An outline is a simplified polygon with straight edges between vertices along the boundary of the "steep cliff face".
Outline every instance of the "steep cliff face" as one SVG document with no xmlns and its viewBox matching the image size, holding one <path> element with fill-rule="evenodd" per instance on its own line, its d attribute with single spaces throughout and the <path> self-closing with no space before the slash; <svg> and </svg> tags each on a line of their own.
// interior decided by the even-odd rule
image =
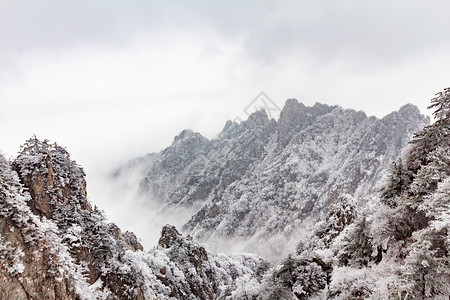
<svg viewBox="0 0 450 300">
<path fill-rule="evenodd" d="M 211 245 L 229 238 L 243 242 L 249 246 L 242 248 L 265 255 L 277 255 L 286 248 L 286 243 L 300 232 L 306 230 L 310 224 L 323 220 L 328 212 L 328 207 L 342 196 L 348 195 L 356 199 L 359 207 L 375 207 L 379 204 L 377 198 L 379 188 L 391 162 L 399 156 L 414 132 L 424 127 L 429 121 L 414 105 L 407 105 L 383 118 L 367 117 L 365 113 L 321 104 L 308 107 L 294 99 L 288 99 L 278 121 L 270 120 L 264 111 L 257 111 L 242 123 L 227 122 L 219 137 L 210 141 L 191 131 L 182 133 L 171 146 L 159 153 L 146 156 L 121 169 L 123 173 L 141 178 L 139 186 L 141 194 L 158 201 L 165 207 L 199 207 L 182 229 L 196 238 Z M 118 181 L 122 180 L 120 171 L 116 174 Z"/>
<path fill-rule="evenodd" d="M 55 224 L 34 214 L 28 204 L 35 205 L 29 193 L 25 191 L 16 173 L 12 170 L 10 164 L 0 155 L 0 167 L 1 183 L 0 194 L 1 198 L 0 207 L 0 256 L 1 260 L 0 271 L 0 294 L 2 299 L 76 299 L 76 294 L 87 290 L 87 285 L 84 280 L 80 280 L 83 271 L 76 267 L 67 250 L 63 245 Z"/>
</svg>

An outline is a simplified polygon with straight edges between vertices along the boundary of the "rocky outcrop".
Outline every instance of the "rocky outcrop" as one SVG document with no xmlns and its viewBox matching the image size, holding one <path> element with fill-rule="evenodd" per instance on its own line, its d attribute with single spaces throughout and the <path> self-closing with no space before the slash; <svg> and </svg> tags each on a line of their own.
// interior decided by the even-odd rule
<svg viewBox="0 0 450 300">
<path fill-rule="evenodd" d="M 317 103 L 312 107 L 308 107 L 301 103 L 296 99 L 288 99 L 280 114 L 280 117 L 278 123 L 278 136 L 277 136 L 279 144 L 283 147 L 287 145 L 295 134 L 305 129 L 316 121 L 319 117 L 329 113 L 338 106 L 330 106 L 318 103 Z"/>
<path fill-rule="evenodd" d="M 152 259 L 154 265 L 160 264 L 160 268 L 155 274 L 157 279 L 164 287 L 169 289 L 164 294 L 175 299 L 240 299 L 240 297 L 234 297 L 232 292 L 242 287 L 245 283 L 242 278 L 250 280 L 261 281 L 263 277 L 263 273 L 269 268 L 267 262 L 260 258 L 253 255 L 232 255 L 228 256 L 212 252 L 208 253 L 205 248 L 199 245 L 188 236 L 183 237 L 175 227 L 170 225 L 165 225 L 162 230 L 158 246 L 151 255 L 154 255 Z M 161 257 L 167 260 L 168 263 L 161 263 Z M 157 286 L 154 290 L 158 290 Z"/>
<path fill-rule="evenodd" d="M 138 251 L 138 250 L 142 251 L 144 250 L 143 247 L 138 240 L 138 239 L 134 233 L 132 232 L 126 231 L 122 236 L 126 244 L 127 249 L 131 250 L 132 251 Z"/>
<path fill-rule="evenodd" d="M 69 155 L 65 149 L 56 145 L 51 145 L 46 141 L 42 144 L 41 149 L 33 149 L 32 144 L 39 144 L 38 138 L 34 137 L 29 140 L 28 148 L 25 145 L 20 156 L 14 161 L 13 166 L 19 176 L 21 183 L 28 189 L 31 196 L 30 207 L 35 214 L 51 219 L 57 205 L 64 204 L 73 203 L 86 210 L 93 211 L 90 205 L 86 200 L 87 196 L 85 176 L 84 171 L 74 163 L 67 161 Z"/>
<path fill-rule="evenodd" d="M 18 157 L 11 166 L 2 156 L 1 165 L 1 203 L 0 225 L 2 257 L 1 275 L 3 280 L 0 287 L 1 295 L 5 297 L 25 297 L 31 299 L 144 299 L 143 290 L 135 280 L 126 271 L 127 263 L 121 257 L 128 251 L 138 251 L 143 249 L 133 234 L 127 231 L 124 235 L 116 225 L 107 223 L 101 212 L 91 206 L 86 197 L 86 183 L 82 168 L 72 161 L 67 151 L 59 146 L 33 137 L 25 143 Z"/>
<path fill-rule="evenodd" d="M 174 226 L 166 225 L 162 230 L 161 237 L 158 244 L 163 248 L 168 250 L 167 254 L 169 258 L 177 263 L 186 275 L 195 273 L 197 276 L 192 276 L 188 282 L 188 286 L 179 285 L 178 282 L 171 282 L 166 276 L 166 272 L 165 268 L 161 268 L 159 279 L 170 287 L 172 292 L 170 296 L 181 299 L 190 295 L 195 296 L 196 299 L 209 300 L 215 299 L 215 295 L 218 290 L 218 285 L 215 272 L 213 267 L 204 248 L 189 241 L 180 234 Z"/>
<path fill-rule="evenodd" d="M 0 155 L 0 263 L 0 299 L 77 299 L 74 285 L 75 281 L 67 282 L 76 274 L 69 272 L 63 266 L 60 259 L 60 254 L 53 244 L 58 238 L 53 231 L 52 224 L 45 220 L 41 221 L 33 213 L 28 205 L 29 204 L 36 208 L 36 202 L 32 200 L 28 193 L 24 193 L 17 176 L 12 170 L 8 162 Z M 39 179 L 39 185 L 35 190 L 35 196 L 40 197 L 43 193 L 42 184 L 43 180 Z M 43 202 L 43 197 L 38 200 Z"/>
</svg>

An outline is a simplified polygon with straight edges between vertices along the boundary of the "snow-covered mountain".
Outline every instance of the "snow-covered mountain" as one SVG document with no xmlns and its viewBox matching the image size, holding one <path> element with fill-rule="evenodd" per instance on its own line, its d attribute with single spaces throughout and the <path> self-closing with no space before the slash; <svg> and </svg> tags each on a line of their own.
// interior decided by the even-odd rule
<svg viewBox="0 0 450 300">
<path fill-rule="evenodd" d="M 414 133 L 430 122 L 415 106 L 408 104 L 381 119 L 366 116 L 364 112 L 316 103 L 313 107 L 308 107 L 294 99 L 289 99 L 282 110 L 278 121 L 270 120 L 264 110 L 253 113 L 246 121 L 239 123 L 228 121 L 217 139 L 210 140 L 190 130 L 185 130 L 175 137 L 173 144 L 159 153 L 136 159 L 116 172 L 116 182 L 126 181 L 128 177 L 140 178 L 138 182 L 141 195 L 160 203 L 164 210 L 182 207 L 197 209 L 181 229 L 214 249 L 224 249 L 224 245 L 240 245 L 239 250 L 252 251 L 267 257 L 278 256 L 291 250 L 312 224 L 324 219 L 331 205 L 343 197 L 353 197 L 357 207 L 371 209 L 378 205 L 378 192 L 391 162 L 398 158 Z"/>
<path fill-rule="evenodd" d="M 160 153 L 136 160 L 116 174 L 116 179 L 139 169 L 148 176 L 140 184 L 141 193 L 156 193 L 167 207 L 199 204 L 207 208 L 219 201 L 228 208 L 206 214 L 203 221 L 194 219 L 205 209 L 200 209 L 184 227 L 200 237 L 239 235 L 255 240 L 262 236 L 290 235 L 284 227 L 295 226 L 276 218 L 262 218 L 280 225 L 274 228 L 255 221 L 246 233 L 241 225 L 251 219 L 252 213 L 233 214 L 233 203 L 252 203 L 247 209 L 260 211 L 265 207 L 258 202 L 270 202 L 266 208 L 292 222 L 292 214 L 300 212 L 299 229 L 309 220 L 316 220 L 303 240 L 291 235 L 295 249 L 274 263 L 252 254 L 220 254 L 199 245 L 191 235 L 183 235 L 172 225 L 163 226 L 158 244 L 145 251 L 134 233 L 123 232 L 115 225 L 107 221 L 105 215 L 87 199 L 85 173 L 63 147 L 33 137 L 23 145 L 17 158 L 11 161 L 0 155 L 0 299 L 108 299 L 157 299 L 161 300 L 190 299 L 282 300 L 305 299 L 448 299 L 450 295 L 449 241 L 450 221 L 450 87 L 431 100 L 436 122 L 416 132 L 400 158 L 386 170 L 385 159 L 401 149 L 410 130 L 426 121 L 416 108 L 408 105 L 381 120 L 366 117 L 363 113 L 320 105 L 308 109 L 292 99 L 288 103 L 292 110 L 285 108 L 279 122 L 270 121 L 263 112 L 256 112 L 243 124 L 228 123 L 218 139 L 211 141 L 187 130 L 176 138 L 172 146 Z M 235 220 L 234 233 L 222 232 L 219 226 L 205 226 L 217 217 Z M 317 195 L 307 211 L 289 205 L 307 203 L 291 195 L 311 196 L 314 189 Z M 210 179 L 214 187 L 203 186 L 205 193 L 180 195 L 182 189 L 194 192 Z M 195 175 L 189 185 L 183 181 L 173 188 L 173 180 L 190 178 Z M 297 120 L 299 109 L 303 110 L 309 121 Z M 302 194 L 293 187 L 296 181 L 308 192 Z M 383 172 L 387 174 L 385 183 L 378 184 Z M 283 118 L 291 120 L 286 127 L 281 126 Z M 204 177 L 206 171 L 218 177 Z M 169 180 L 165 187 L 161 173 Z"/>
</svg>

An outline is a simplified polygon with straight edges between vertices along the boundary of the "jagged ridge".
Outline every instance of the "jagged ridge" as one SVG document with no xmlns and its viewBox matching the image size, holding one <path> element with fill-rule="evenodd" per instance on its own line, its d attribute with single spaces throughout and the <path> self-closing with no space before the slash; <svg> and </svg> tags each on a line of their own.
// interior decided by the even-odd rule
<svg viewBox="0 0 450 300">
<path fill-rule="evenodd" d="M 191 131 L 184 131 L 175 139 L 174 144 L 157 154 L 152 154 L 124 168 L 128 172 L 138 165 L 141 179 L 140 186 L 141 194 L 161 202 L 162 207 L 202 205 L 197 213 L 184 225 L 183 230 L 211 245 L 226 238 L 246 240 L 252 245 L 250 250 L 266 255 L 278 255 L 286 246 L 270 249 L 265 245 L 255 250 L 261 239 L 268 241 L 271 237 L 276 245 L 284 242 L 310 224 L 323 219 L 327 212 L 327 207 L 342 195 L 349 195 L 356 198 L 359 206 L 364 206 L 368 201 L 373 206 L 377 206 L 376 193 L 391 161 L 396 159 L 415 131 L 419 130 L 430 121 L 414 106 L 409 104 L 381 119 L 367 117 L 365 113 L 317 103 L 312 107 L 308 107 L 294 99 L 288 99 L 278 121 L 270 120 L 264 110 L 253 113 L 246 121 L 239 123 L 228 121 L 217 139 L 209 140 Z"/>
</svg>

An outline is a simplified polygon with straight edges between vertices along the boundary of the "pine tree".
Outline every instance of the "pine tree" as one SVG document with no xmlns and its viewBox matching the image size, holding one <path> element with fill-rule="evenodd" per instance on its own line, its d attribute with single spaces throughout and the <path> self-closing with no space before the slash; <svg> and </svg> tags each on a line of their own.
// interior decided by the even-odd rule
<svg viewBox="0 0 450 300">
<path fill-rule="evenodd" d="M 299 299 L 304 299 L 318 293 L 326 287 L 328 275 L 327 272 L 331 269 L 329 265 L 325 264 L 320 258 L 312 256 L 312 253 L 304 253 L 300 256 L 294 258 L 290 255 L 284 260 L 280 269 L 275 272 L 274 277 L 274 284 L 282 287 L 291 292 Z"/>
<path fill-rule="evenodd" d="M 427 238 L 419 238 L 419 240 L 410 245 L 410 252 L 405 260 L 405 264 L 402 269 L 402 274 L 401 278 L 404 283 L 404 288 L 411 299 L 420 299 L 433 298 L 439 295 L 450 295 L 450 268 L 448 258 L 438 255 L 438 250 L 434 247 L 432 242 Z"/>
<path fill-rule="evenodd" d="M 355 200 L 352 196 L 348 195 L 343 195 L 338 198 L 334 203 L 330 205 L 330 208 L 326 216 L 326 220 L 322 222 L 317 225 L 316 235 L 319 239 L 317 245 L 318 247 L 329 246 L 332 242 L 345 228 L 347 226 L 353 222 L 356 216 Z"/>
<path fill-rule="evenodd" d="M 423 203 L 418 209 L 424 212 L 429 220 L 429 225 L 413 234 L 413 238 L 414 242 L 409 246 L 409 253 L 404 267 L 405 273 L 403 277 L 405 283 L 406 289 L 409 293 L 423 297 L 428 297 L 440 295 L 450 295 L 450 241 L 449 237 L 450 227 L 450 188 L 450 175 L 445 180 L 439 184 L 437 190 L 432 194 L 425 197 Z"/>
<path fill-rule="evenodd" d="M 429 163 L 421 168 L 417 173 L 413 182 L 411 186 L 411 193 L 417 198 L 431 193 L 436 190 L 439 182 L 440 182 L 448 176 L 450 176 L 450 147 L 445 148 L 445 147 L 440 146 L 432 152 L 428 154 L 427 159 Z"/>
<path fill-rule="evenodd" d="M 432 152 L 439 147 L 450 147 L 450 88 L 446 88 L 443 92 L 438 93 L 436 97 L 431 100 L 432 105 L 428 107 L 429 109 L 434 108 L 435 110 L 433 113 L 436 119 L 435 123 L 426 127 L 421 131 L 415 134 L 411 143 L 413 147 L 408 158 L 407 165 L 408 169 L 416 173 L 419 168 L 428 164 L 429 162 L 428 154 Z"/>
<path fill-rule="evenodd" d="M 435 108 L 435 110 L 433 114 L 436 118 L 438 123 L 439 122 L 445 122 L 445 120 L 450 120 L 450 87 L 443 90 L 443 91 L 436 94 L 436 97 L 431 100 L 431 104 L 428 108 L 428 109 Z"/>
<path fill-rule="evenodd" d="M 340 242 L 338 246 L 339 250 L 336 256 L 338 260 L 340 265 L 358 267 L 358 268 L 367 266 L 371 258 L 372 250 L 372 243 L 369 231 L 369 227 L 367 221 L 365 217 L 362 217 L 353 224 L 349 226 L 348 231 Z"/>
<path fill-rule="evenodd" d="M 401 158 L 399 158 L 398 161 L 393 163 L 391 169 L 387 184 L 382 190 L 382 202 L 392 208 L 398 206 L 398 197 L 401 197 L 408 189 L 409 185 L 411 181 L 411 172 L 406 169 Z"/>
</svg>

